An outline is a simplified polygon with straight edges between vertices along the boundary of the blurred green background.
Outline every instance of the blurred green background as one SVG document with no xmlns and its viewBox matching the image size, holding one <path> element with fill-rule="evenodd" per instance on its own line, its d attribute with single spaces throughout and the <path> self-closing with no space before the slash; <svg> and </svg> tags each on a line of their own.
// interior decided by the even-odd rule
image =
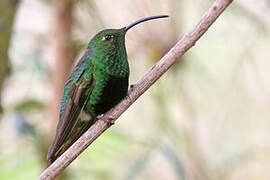
<svg viewBox="0 0 270 180">
<path fill-rule="evenodd" d="M 220 17 L 209 30 L 183 58 L 159 80 L 120 117 L 116 124 L 101 136 L 68 167 L 59 179 L 98 180 L 176 180 L 180 179 L 197 180 L 263 180 L 270 179 L 270 109 L 270 54 L 270 0 L 239 0 L 234 2 Z M 24 180 L 36 179 L 45 166 L 45 158 L 48 147 L 52 140 L 58 118 L 59 104 L 64 84 L 74 63 L 78 60 L 92 36 L 103 28 L 120 28 L 142 17 L 161 14 L 169 14 L 171 18 L 148 22 L 137 26 L 127 33 L 126 42 L 131 72 L 130 84 L 134 83 L 182 37 L 184 33 L 191 29 L 210 6 L 213 0 L 120 0 L 116 1 L 106 0 L 0 0 L 0 91 L 1 95 L 0 118 L 0 180 Z"/>
</svg>

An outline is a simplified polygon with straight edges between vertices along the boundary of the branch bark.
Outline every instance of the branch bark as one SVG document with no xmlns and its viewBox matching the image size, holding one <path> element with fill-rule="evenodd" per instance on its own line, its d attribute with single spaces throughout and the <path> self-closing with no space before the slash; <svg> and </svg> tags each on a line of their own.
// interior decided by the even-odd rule
<svg viewBox="0 0 270 180">
<path fill-rule="evenodd" d="M 144 75 L 136 84 L 131 86 L 126 97 L 117 105 L 98 119 L 71 147 L 50 166 L 46 169 L 43 172 L 39 177 L 38 180 L 52 180 L 62 171 L 83 151 L 99 136 L 112 125 L 113 125 L 116 119 L 132 104 L 158 79 L 189 49 L 194 46 L 196 42 L 208 29 L 225 9 L 233 0 L 216 0 L 205 14 L 194 28 L 186 34 L 184 36 L 171 50 Z"/>
</svg>

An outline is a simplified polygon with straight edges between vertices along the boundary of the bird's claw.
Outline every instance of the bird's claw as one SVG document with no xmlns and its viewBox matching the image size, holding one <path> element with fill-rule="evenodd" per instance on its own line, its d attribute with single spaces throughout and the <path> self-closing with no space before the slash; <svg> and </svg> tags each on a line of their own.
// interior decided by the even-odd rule
<svg viewBox="0 0 270 180">
<path fill-rule="evenodd" d="M 100 118 L 104 117 L 104 114 L 100 114 L 102 115 L 98 115 L 97 118 L 98 119 L 102 119 Z"/>
<path fill-rule="evenodd" d="M 100 114 L 102 115 L 97 116 L 97 118 L 108 124 L 110 124 L 110 126 L 115 124 L 114 118 L 111 116 L 106 116 L 105 118 L 104 114 Z"/>
</svg>

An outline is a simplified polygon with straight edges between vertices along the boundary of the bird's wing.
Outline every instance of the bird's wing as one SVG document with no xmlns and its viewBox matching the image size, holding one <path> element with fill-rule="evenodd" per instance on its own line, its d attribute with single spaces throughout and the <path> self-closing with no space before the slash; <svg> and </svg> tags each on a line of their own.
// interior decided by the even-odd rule
<svg viewBox="0 0 270 180">
<path fill-rule="evenodd" d="M 84 78 L 83 74 L 86 72 L 84 70 L 80 75 L 80 77 L 75 81 L 67 83 L 68 89 L 65 88 L 65 91 L 69 90 L 68 96 L 66 99 L 67 101 L 64 107 L 63 111 L 60 115 L 60 119 L 57 128 L 56 135 L 47 155 L 47 160 L 51 163 L 56 159 L 78 139 L 89 127 L 91 125 L 89 121 L 84 121 L 79 118 L 78 117 L 89 98 L 91 94 L 93 87 L 94 82 L 92 77 Z"/>
</svg>

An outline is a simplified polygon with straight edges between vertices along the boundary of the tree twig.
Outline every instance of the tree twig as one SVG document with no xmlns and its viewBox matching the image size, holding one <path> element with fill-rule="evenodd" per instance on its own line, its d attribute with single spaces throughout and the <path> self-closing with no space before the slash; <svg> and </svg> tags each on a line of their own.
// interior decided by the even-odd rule
<svg viewBox="0 0 270 180">
<path fill-rule="evenodd" d="M 39 176 L 38 180 L 52 180 L 62 171 L 83 151 L 99 136 L 114 123 L 117 118 L 132 104 L 158 79 L 189 49 L 194 46 L 196 42 L 207 30 L 214 22 L 218 17 L 233 0 L 216 0 L 194 28 L 183 37 L 162 59 L 158 62 L 134 85 L 129 89 L 128 94 L 121 102 L 109 111 L 99 118 L 68 150 L 64 153 Z"/>
</svg>

